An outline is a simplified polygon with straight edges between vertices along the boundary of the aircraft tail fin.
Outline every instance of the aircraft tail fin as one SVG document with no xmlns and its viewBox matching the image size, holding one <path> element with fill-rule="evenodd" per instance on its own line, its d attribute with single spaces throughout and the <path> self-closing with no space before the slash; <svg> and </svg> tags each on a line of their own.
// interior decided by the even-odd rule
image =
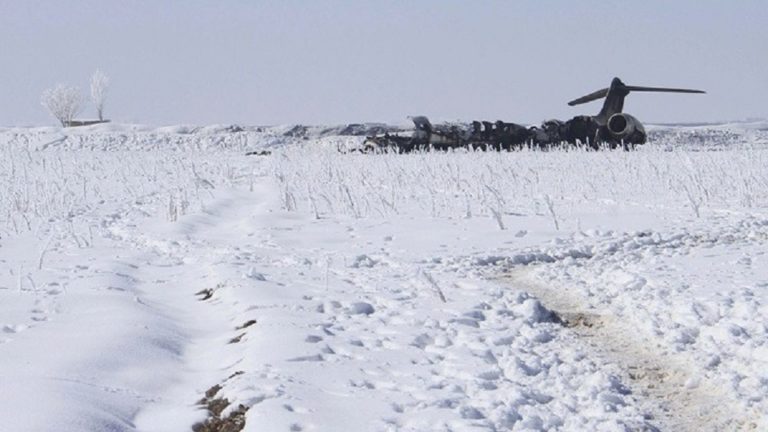
<svg viewBox="0 0 768 432">
<path fill-rule="evenodd" d="M 694 93 L 707 93 L 702 90 L 679 88 L 632 86 L 627 86 L 618 78 L 614 78 L 611 83 L 610 87 L 598 90 L 594 92 L 568 102 L 568 105 L 572 106 L 582 104 L 606 97 L 606 99 L 600 112 L 595 118 L 599 124 L 605 124 L 610 117 L 616 113 L 622 112 L 623 108 L 624 99 L 631 91 L 646 92 Z"/>
</svg>

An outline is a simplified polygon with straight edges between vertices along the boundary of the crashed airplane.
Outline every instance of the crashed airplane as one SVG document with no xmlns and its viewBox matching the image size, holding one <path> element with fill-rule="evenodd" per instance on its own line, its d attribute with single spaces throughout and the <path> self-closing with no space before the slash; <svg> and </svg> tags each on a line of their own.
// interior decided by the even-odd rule
<svg viewBox="0 0 768 432">
<path fill-rule="evenodd" d="M 545 122 L 539 127 L 526 127 L 518 124 L 503 122 L 473 121 L 470 126 L 455 125 L 445 126 L 433 126 L 425 116 L 412 117 L 415 127 L 411 135 L 386 134 L 367 137 L 364 146 L 365 151 L 372 151 L 390 149 L 403 153 L 418 150 L 444 150 L 456 148 L 466 148 L 486 150 L 513 150 L 525 147 L 544 148 L 549 146 L 565 144 L 587 146 L 594 149 L 603 147 L 631 149 L 636 145 L 646 143 L 647 135 L 643 126 L 634 116 L 622 112 L 625 98 L 630 92 L 706 93 L 704 91 L 691 89 L 632 86 L 625 85 L 619 78 L 614 78 L 610 86 L 571 101 L 568 105 L 573 106 L 604 98 L 605 102 L 600 112 L 594 116 L 577 116 L 567 121 L 551 120 Z"/>
</svg>

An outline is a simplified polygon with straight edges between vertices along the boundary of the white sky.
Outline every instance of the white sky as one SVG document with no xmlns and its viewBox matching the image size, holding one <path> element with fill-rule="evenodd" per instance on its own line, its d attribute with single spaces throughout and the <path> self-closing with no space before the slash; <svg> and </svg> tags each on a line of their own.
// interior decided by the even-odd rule
<svg viewBox="0 0 768 432">
<path fill-rule="evenodd" d="M 435 120 L 499 119 L 524 123 L 598 112 L 600 102 L 569 108 L 565 102 L 608 85 L 612 76 L 620 76 L 626 84 L 701 88 L 708 95 L 633 94 L 627 99 L 625 110 L 648 122 L 711 121 L 768 116 L 768 4 L 763 0 L 521 1 L 254 1 L 238 0 L 200 1 L 66 1 L 0 0 L 0 126 L 56 124 L 39 102 L 41 91 L 60 82 L 77 85 L 87 93 L 89 75 L 98 67 L 110 76 L 112 83 L 104 114 L 116 121 L 156 124 L 209 123 L 275 124 L 280 123 L 333 123 L 375 121 L 404 122 L 407 115 L 424 114 Z M 89 105 L 80 117 L 94 118 L 94 109 Z"/>
</svg>

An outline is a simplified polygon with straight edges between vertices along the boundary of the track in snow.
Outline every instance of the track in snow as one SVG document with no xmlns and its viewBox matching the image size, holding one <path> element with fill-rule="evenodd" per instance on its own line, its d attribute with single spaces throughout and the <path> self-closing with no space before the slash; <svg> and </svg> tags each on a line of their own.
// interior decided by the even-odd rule
<svg viewBox="0 0 768 432">
<path fill-rule="evenodd" d="M 737 430 L 755 430 L 757 426 L 752 420 L 759 414 L 746 412 L 704 377 L 694 376 L 686 366 L 685 353 L 668 353 L 663 347 L 644 337 L 633 327 L 632 322 L 610 314 L 588 308 L 586 301 L 564 287 L 552 287 L 535 281 L 526 268 L 512 270 L 500 277 L 501 282 L 516 289 L 526 291 L 538 298 L 546 308 L 556 313 L 571 330 L 576 338 L 581 339 L 595 357 L 604 363 L 617 365 L 626 374 L 620 379 L 631 389 L 634 396 L 652 418 L 650 422 L 663 431 L 691 432 Z"/>
</svg>

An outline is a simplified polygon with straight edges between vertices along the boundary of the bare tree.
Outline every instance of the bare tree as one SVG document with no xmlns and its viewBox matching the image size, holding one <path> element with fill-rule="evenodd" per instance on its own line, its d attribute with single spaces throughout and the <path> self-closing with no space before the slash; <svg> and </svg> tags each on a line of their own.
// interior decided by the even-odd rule
<svg viewBox="0 0 768 432">
<path fill-rule="evenodd" d="M 48 109 L 55 118 L 59 120 L 64 127 L 68 127 L 76 115 L 81 111 L 82 107 L 83 98 L 78 87 L 61 84 L 51 89 L 46 89 L 43 93 L 41 99 L 42 105 Z"/>
<path fill-rule="evenodd" d="M 91 99 L 96 108 L 99 120 L 103 122 L 103 111 L 106 95 L 109 85 L 109 77 L 100 70 L 96 70 L 93 74 L 90 81 Z"/>
</svg>

